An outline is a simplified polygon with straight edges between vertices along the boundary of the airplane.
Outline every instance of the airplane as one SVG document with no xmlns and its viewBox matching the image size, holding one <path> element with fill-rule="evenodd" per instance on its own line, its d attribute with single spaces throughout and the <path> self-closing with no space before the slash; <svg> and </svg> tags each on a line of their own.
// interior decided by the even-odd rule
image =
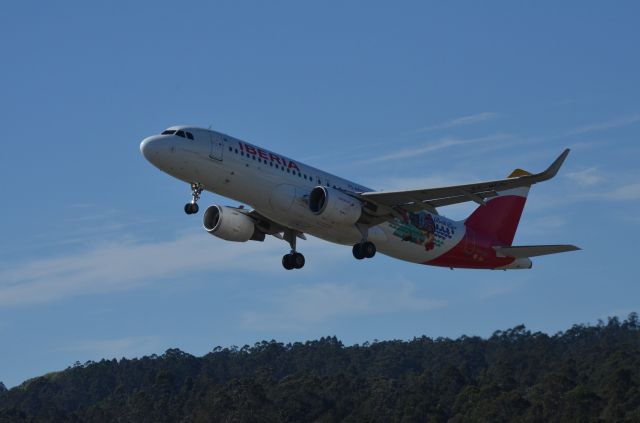
<svg viewBox="0 0 640 423">
<path fill-rule="evenodd" d="M 452 186 L 400 191 L 376 191 L 220 132 L 191 126 L 173 126 L 156 135 L 145 138 L 140 145 L 141 154 L 152 164 L 164 172 L 190 185 L 192 199 L 183 209 L 189 215 L 198 213 L 200 195 L 206 190 L 239 202 L 241 206 L 212 205 L 204 211 L 203 226 L 208 233 L 224 240 L 237 242 L 262 241 L 270 235 L 290 243 L 290 252 L 283 256 L 282 265 L 286 270 L 301 269 L 305 264 L 305 257 L 297 250 L 297 239 L 305 240 L 308 234 L 332 243 L 351 246 L 354 259 L 371 259 L 378 252 L 394 258 L 414 263 L 453 268 L 506 270 L 511 269 L 531 269 L 531 257 L 577 250 L 574 245 L 544 245 L 516 246 L 512 244 L 531 185 L 554 178 L 569 153 L 568 148 L 543 172 L 533 174 L 518 168 L 505 179 Z M 455 221 L 440 215 L 438 208 L 470 201 L 479 204 L 466 220 Z"/>
</svg>

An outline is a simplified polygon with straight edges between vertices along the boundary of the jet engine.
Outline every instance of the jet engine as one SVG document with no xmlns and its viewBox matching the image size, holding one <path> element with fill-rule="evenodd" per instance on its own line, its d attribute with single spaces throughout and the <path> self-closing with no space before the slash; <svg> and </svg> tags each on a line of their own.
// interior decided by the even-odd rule
<svg viewBox="0 0 640 423">
<path fill-rule="evenodd" d="M 257 238 L 253 236 L 257 231 L 253 220 L 245 214 L 233 208 L 224 206 L 214 205 L 207 208 L 203 217 L 203 224 L 208 233 L 215 236 L 228 241 L 244 242 Z"/>
<path fill-rule="evenodd" d="M 338 190 L 329 187 L 317 186 L 310 192 L 309 199 L 309 209 L 316 215 L 332 223 L 339 225 L 351 225 L 356 223 L 359 219 L 362 213 L 362 205 L 360 201 Z"/>
</svg>

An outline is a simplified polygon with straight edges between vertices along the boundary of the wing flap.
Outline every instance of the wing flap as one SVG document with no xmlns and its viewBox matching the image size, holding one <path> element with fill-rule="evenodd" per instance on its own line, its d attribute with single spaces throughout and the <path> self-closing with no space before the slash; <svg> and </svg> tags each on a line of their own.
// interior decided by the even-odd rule
<svg viewBox="0 0 640 423">
<path fill-rule="evenodd" d="M 526 258 L 559 253 L 580 250 L 579 247 L 572 245 L 535 245 L 533 246 L 495 246 L 493 247 L 498 257 Z"/>
</svg>

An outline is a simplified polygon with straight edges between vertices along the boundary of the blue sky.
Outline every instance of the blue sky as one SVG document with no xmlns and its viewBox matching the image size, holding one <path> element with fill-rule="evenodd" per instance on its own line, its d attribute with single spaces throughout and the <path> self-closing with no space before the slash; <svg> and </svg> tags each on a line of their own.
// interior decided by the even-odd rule
<svg viewBox="0 0 640 423">
<path fill-rule="evenodd" d="M 0 380 L 9 386 L 78 361 L 159 353 L 172 346 L 200 356 L 216 346 L 244 345 L 265 339 L 296 342 L 334 334 L 348 344 L 420 336 L 487 335 L 524 322 L 530 329 L 552 333 L 570 326 L 640 309 L 640 288 L 635 274 L 640 224 L 640 64 L 637 2 L 316 2 L 23 2 L 3 4 L 0 15 L 0 120 L 2 128 L 0 250 Z M 138 152 L 141 139 L 174 124 L 192 124 L 217 129 L 377 189 L 415 188 L 504 177 L 516 166 L 539 172 L 567 146 L 573 150 L 557 179 L 533 188 L 516 239 L 516 244 L 575 243 L 584 251 L 536 259 L 532 271 L 503 272 L 452 270 L 407 264 L 383 256 L 357 263 L 347 248 L 312 239 L 299 245 L 308 262 L 303 271 L 285 272 L 279 262 L 288 245 L 273 238 L 264 243 L 228 244 L 203 232 L 200 215 L 187 217 L 181 208 L 189 198 L 188 187 L 153 168 Z M 453 218 L 464 218 L 474 206 L 467 205 L 441 210 Z M 207 193 L 199 204 L 237 204 Z"/>
</svg>

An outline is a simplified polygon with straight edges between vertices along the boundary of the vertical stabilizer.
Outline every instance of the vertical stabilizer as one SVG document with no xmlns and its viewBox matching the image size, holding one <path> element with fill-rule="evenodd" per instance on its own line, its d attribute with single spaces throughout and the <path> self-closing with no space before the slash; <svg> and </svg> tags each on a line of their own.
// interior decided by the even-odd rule
<svg viewBox="0 0 640 423">
<path fill-rule="evenodd" d="M 526 201 L 530 187 L 526 186 L 498 192 L 496 196 L 486 200 L 486 204 L 478 207 L 465 221 L 466 226 L 493 239 L 500 245 L 508 246 L 512 244 Z M 531 175 L 522 169 L 516 169 L 509 176 L 509 178 Z"/>
</svg>

